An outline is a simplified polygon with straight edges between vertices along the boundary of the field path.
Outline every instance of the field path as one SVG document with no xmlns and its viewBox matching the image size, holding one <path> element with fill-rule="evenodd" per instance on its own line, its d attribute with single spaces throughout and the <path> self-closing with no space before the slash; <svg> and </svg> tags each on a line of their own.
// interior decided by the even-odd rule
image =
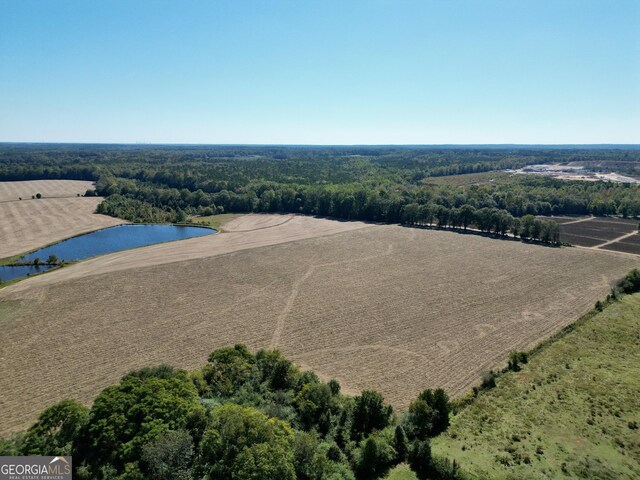
<svg viewBox="0 0 640 480">
<path fill-rule="evenodd" d="M 300 290 L 301 285 L 310 277 L 311 277 L 316 269 L 341 265 L 357 262 L 361 262 L 379 258 L 385 255 L 390 255 L 394 246 L 390 243 L 385 253 L 377 255 L 372 255 L 361 258 L 351 259 L 315 265 L 311 265 L 301 278 L 294 283 L 290 294 L 283 310 L 278 318 L 272 339 L 269 348 L 272 349 L 277 349 L 279 345 L 281 335 L 287 318 L 293 309 L 294 304 Z"/>
<path fill-rule="evenodd" d="M 598 249 L 610 245 L 619 241 L 622 241 L 635 235 L 639 235 L 637 231 L 635 231 L 621 236 L 614 239 L 595 246 L 590 248 Z"/>
<path fill-rule="evenodd" d="M 567 222 L 564 222 L 560 225 L 566 225 L 575 224 L 592 220 L 597 217 L 591 216 L 588 217 L 579 219 Z"/>
</svg>

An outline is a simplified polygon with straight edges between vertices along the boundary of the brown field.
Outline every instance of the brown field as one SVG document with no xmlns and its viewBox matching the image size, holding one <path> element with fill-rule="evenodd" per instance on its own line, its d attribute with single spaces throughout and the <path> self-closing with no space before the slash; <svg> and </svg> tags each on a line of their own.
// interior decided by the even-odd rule
<svg viewBox="0 0 640 480">
<path fill-rule="evenodd" d="M 584 247 L 605 249 L 634 254 L 640 254 L 640 241 L 637 233 L 638 225 L 638 220 L 607 217 L 552 217 L 560 226 L 560 237 L 561 241 Z"/>
<path fill-rule="evenodd" d="M 501 365 L 510 350 L 528 348 L 577 318 L 608 292 L 610 283 L 640 263 L 635 257 L 597 250 L 546 247 L 449 232 L 331 221 L 306 217 L 245 216 L 226 224 L 226 233 L 108 255 L 24 281 L 0 290 L 0 369 L 0 434 L 25 428 L 46 405 L 67 397 L 87 403 L 104 387 L 115 382 L 128 370 L 166 362 L 186 369 L 201 366 L 212 349 L 240 342 L 252 348 L 278 348 L 300 365 L 341 382 L 345 391 L 352 393 L 368 388 L 379 390 L 401 410 L 424 388 L 442 386 L 452 395 L 459 395 L 478 382 L 481 371 Z"/>
<path fill-rule="evenodd" d="M 45 198 L 38 200 L 28 200 L 0 203 L 0 258 L 10 257 L 72 236 L 106 227 L 126 223 L 119 219 L 94 213 L 97 206 L 103 199 L 99 197 Z M 0 188 L 4 185 L 0 181 Z"/>
<path fill-rule="evenodd" d="M 0 202 L 11 201 L 18 201 L 21 196 L 24 201 L 39 193 L 45 198 L 58 197 L 77 197 L 78 194 L 83 195 L 88 189 L 92 189 L 94 184 L 90 181 L 68 180 L 35 180 L 31 181 L 0 182 Z"/>
<path fill-rule="evenodd" d="M 622 240 L 612 243 L 601 248 L 608 250 L 630 253 L 640 255 L 640 234 L 636 234 L 628 237 Z"/>
</svg>

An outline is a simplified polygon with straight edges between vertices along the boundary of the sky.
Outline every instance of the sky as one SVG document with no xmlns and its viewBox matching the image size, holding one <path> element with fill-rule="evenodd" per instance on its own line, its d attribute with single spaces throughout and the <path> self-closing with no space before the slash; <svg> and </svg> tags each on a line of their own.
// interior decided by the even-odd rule
<svg viewBox="0 0 640 480">
<path fill-rule="evenodd" d="M 314 1 L 228 0 L 179 1 L 147 0 L 0 0 L 0 141 L 25 142 L 267 144 L 555 144 L 640 143 L 640 0 L 422 0 Z"/>
</svg>

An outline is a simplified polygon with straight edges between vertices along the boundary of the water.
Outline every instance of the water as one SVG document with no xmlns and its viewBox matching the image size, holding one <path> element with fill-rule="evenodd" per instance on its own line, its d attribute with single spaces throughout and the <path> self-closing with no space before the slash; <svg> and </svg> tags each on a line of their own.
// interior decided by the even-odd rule
<svg viewBox="0 0 640 480">
<path fill-rule="evenodd" d="M 55 255 L 59 261 L 75 261 L 128 249 L 170 241 L 192 238 L 217 233 L 212 229 L 200 227 L 165 225 L 121 225 L 100 230 L 65 240 L 56 244 L 40 249 L 21 258 L 19 262 L 30 262 L 37 258 L 45 262 L 51 255 Z"/>
<path fill-rule="evenodd" d="M 43 272 L 53 267 L 45 265 L 38 266 L 29 265 L 25 266 L 0 266 L 0 283 L 9 281 L 18 278 L 24 277 L 28 275 L 31 275 Z"/>
</svg>

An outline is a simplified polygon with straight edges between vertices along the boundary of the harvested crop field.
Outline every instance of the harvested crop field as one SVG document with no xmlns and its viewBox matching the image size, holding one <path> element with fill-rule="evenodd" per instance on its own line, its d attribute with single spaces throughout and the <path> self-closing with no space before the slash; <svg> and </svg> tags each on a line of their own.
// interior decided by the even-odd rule
<svg viewBox="0 0 640 480">
<path fill-rule="evenodd" d="M 553 217 L 554 220 L 560 224 L 560 237 L 561 241 L 575 245 L 585 247 L 605 249 L 634 254 L 640 254 L 640 237 L 637 233 L 638 229 L 638 220 L 607 217 Z"/>
<path fill-rule="evenodd" d="M 45 198 L 77 197 L 79 195 L 84 195 L 88 189 L 93 189 L 93 182 L 76 180 L 35 180 L 31 181 L 0 182 L 0 202 L 11 201 L 19 201 L 21 197 L 24 201 L 39 193 Z"/>
<path fill-rule="evenodd" d="M 97 206 L 103 199 L 99 197 L 74 197 L 72 198 L 45 198 L 37 200 L 28 200 L 0 203 L 0 258 L 10 257 L 76 235 L 107 227 L 126 223 L 119 219 L 94 213 Z"/>
<path fill-rule="evenodd" d="M 10 307 L 0 312 L 3 334 L 0 346 L 0 367 L 11 374 L 0 377 L 0 434 L 25 428 L 46 405 L 68 397 L 88 403 L 100 391 L 131 369 L 163 363 L 191 369 L 203 364 L 212 349 L 241 342 L 252 348 L 279 348 L 291 359 L 326 378 L 337 378 L 348 393 L 368 388 L 379 390 L 401 410 L 424 388 L 441 386 L 457 396 L 478 382 L 480 372 L 501 364 L 511 349 L 526 349 L 579 317 L 608 292 L 610 283 L 640 263 L 635 257 L 594 250 L 544 247 L 471 235 L 388 226 L 356 224 L 353 230 L 330 234 L 330 222 L 346 230 L 350 223 L 302 217 L 263 216 L 258 230 L 250 215 L 226 224 L 227 233 L 131 251 L 158 264 L 133 263 L 120 252 L 17 283 L 0 291 L 0 300 Z M 206 253 L 206 257 L 184 260 L 179 253 L 164 263 L 160 247 Z M 296 240 L 284 243 L 282 232 L 295 227 Z M 316 231 L 316 236 L 304 239 L 301 235 Z M 243 243 L 234 251 L 233 238 Z M 205 248 L 197 243 L 209 239 Z"/>
</svg>

